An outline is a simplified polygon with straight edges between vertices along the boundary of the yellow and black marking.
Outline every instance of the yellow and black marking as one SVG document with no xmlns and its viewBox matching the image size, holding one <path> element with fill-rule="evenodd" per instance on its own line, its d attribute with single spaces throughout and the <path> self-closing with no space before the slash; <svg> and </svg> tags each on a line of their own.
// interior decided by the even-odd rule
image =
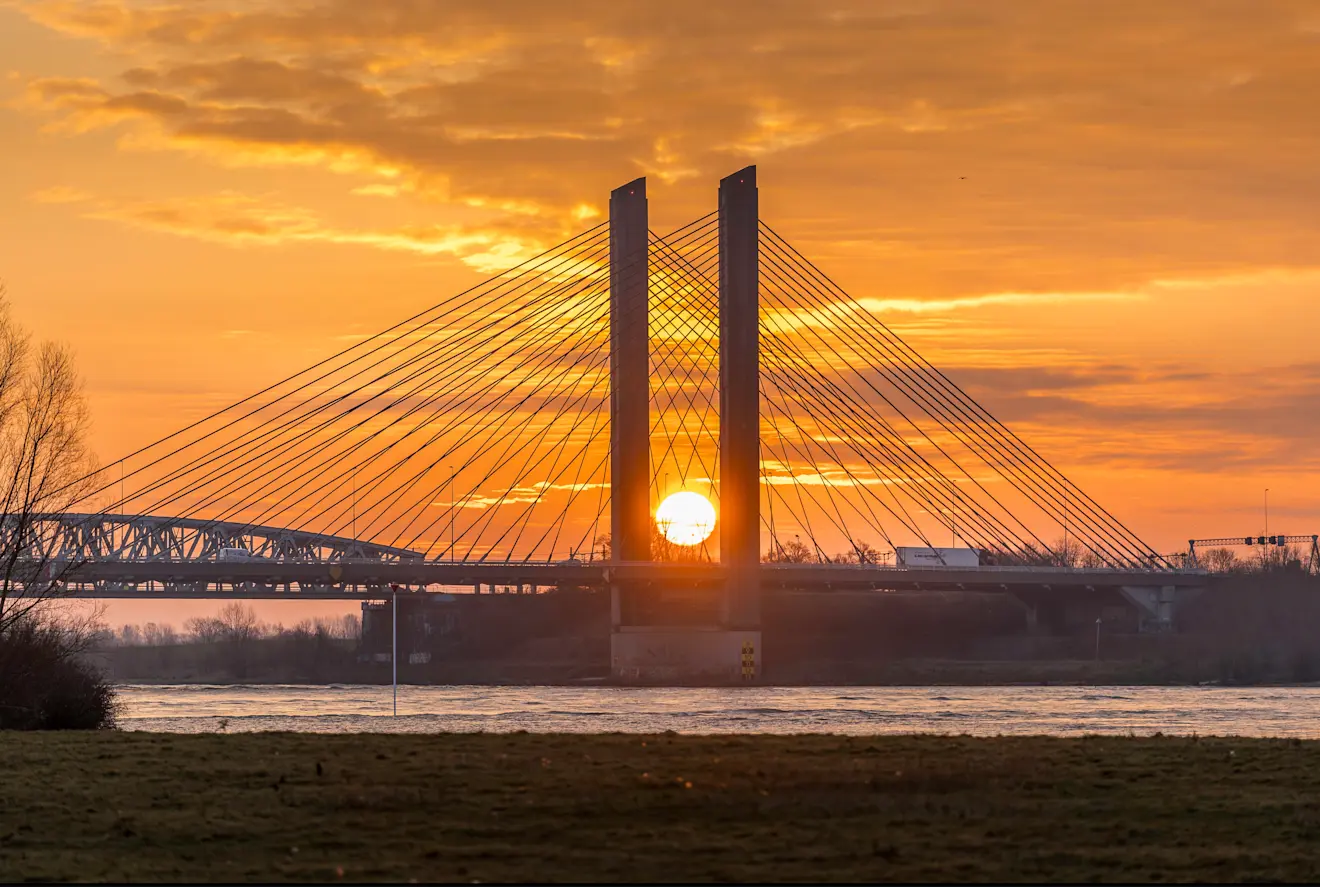
<svg viewBox="0 0 1320 887">
<path fill-rule="evenodd" d="M 742 644 L 741 665 L 742 663 L 742 678 L 745 680 L 753 680 L 756 675 L 756 669 L 755 648 L 753 643 L 746 641 Z"/>
</svg>

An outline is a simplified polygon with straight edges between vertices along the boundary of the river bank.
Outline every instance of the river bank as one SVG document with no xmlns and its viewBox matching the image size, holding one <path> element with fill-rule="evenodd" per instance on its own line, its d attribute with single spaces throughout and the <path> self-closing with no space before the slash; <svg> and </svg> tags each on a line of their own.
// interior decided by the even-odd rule
<svg viewBox="0 0 1320 887">
<path fill-rule="evenodd" d="M 193 735 L 105 733 L 7 735 L 0 761 L 0 878 L 111 880 L 626 880 L 898 880 L 1315 881 L 1320 867 L 1312 848 L 1320 833 L 1320 741 L 1201 738 L 1042 738 L 605 735 Z"/>
</svg>

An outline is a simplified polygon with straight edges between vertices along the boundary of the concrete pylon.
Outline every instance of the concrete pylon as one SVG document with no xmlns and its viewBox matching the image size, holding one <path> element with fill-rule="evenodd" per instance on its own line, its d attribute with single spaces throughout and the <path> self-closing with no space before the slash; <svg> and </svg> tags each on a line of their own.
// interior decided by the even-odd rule
<svg viewBox="0 0 1320 887">
<path fill-rule="evenodd" d="M 720 390 L 720 551 L 727 577 L 725 623 L 730 629 L 760 629 L 759 559 L 760 555 L 759 500 L 760 496 L 759 409 L 759 213 L 755 166 L 750 166 L 722 179 L 719 190 Z"/>
<path fill-rule="evenodd" d="M 755 169 L 751 167 L 723 180 L 720 190 L 721 536 L 721 559 L 729 576 L 719 614 L 695 623 L 658 597 L 673 589 L 631 589 L 614 583 L 612 593 L 611 671 L 616 680 L 641 683 L 750 682 L 761 677 L 759 571 L 759 386 L 757 265 L 758 255 Z M 612 525 L 615 560 L 649 560 L 651 521 L 649 494 L 649 396 L 645 376 L 649 360 L 645 324 L 647 278 L 629 275 L 631 264 L 645 262 L 645 203 L 639 180 L 614 192 L 611 201 L 612 421 Z"/>
<path fill-rule="evenodd" d="M 611 515 L 613 558 L 622 561 L 645 561 L 651 558 L 649 376 L 648 267 L 649 233 L 645 178 L 640 178 L 612 191 L 610 202 L 610 249 Z"/>
<path fill-rule="evenodd" d="M 646 561 L 651 559 L 649 337 L 648 299 L 649 281 L 649 225 L 645 178 L 639 178 L 612 191 L 610 201 L 610 354 L 611 516 L 612 558 L 619 561 Z M 630 619 L 634 590 L 614 584 L 611 590 L 612 624 L 616 627 Z"/>
</svg>

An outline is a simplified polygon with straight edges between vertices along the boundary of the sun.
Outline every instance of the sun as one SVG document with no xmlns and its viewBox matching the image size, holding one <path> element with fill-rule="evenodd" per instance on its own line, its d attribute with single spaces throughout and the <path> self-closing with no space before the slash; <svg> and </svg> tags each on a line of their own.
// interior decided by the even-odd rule
<svg viewBox="0 0 1320 887">
<path fill-rule="evenodd" d="M 681 491 L 670 495 L 658 506 L 656 513 L 656 522 L 665 538 L 673 544 L 688 546 L 698 545 L 709 537 L 716 523 L 716 512 L 710 501 L 699 493 L 688 491 Z"/>
</svg>

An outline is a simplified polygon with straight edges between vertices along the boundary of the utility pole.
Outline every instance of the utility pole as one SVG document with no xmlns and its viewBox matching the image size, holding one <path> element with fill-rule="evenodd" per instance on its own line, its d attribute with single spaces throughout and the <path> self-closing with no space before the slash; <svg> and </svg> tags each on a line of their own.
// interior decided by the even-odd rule
<svg viewBox="0 0 1320 887">
<path fill-rule="evenodd" d="M 1063 516 L 1063 544 L 1065 558 L 1068 558 L 1068 536 L 1069 530 L 1068 526 L 1067 495 L 1067 491 L 1065 487 L 1062 506 Z"/>
<path fill-rule="evenodd" d="M 1264 535 L 1268 536 L 1268 496 L 1269 488 L 1265 488 L 1264 495 L 1264 517 L 1265 521 L 1264 526 Z"/>
<path fill-rule="evenodd" d="M 397 681 L 398 665 L 398 613 L 397 602 L 398 584 L 391 584 L 392 594 L 392 649 L 391 660 L 393 673 L 392 677 L 393 693 L 393 716 L 397 717 L 397 695 L 398 685 Z"/>
</svg>

